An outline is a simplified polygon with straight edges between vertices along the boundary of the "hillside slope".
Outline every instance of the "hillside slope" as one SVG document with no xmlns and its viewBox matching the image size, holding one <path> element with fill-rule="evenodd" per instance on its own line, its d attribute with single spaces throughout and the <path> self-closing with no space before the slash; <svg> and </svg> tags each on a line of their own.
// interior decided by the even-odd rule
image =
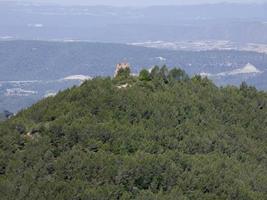
<svg viewBox="0 0 267 200">
<path fill-rule="evenodd" d="M 233 87 L 218 88 L 210 81 L 197 76 L 190 79 L 183 71 L 174 69 L 169 72 L 166 68 L 154 68 L 151 73 L 143 70 L 138 77 L 131 77 L 126 73 L 121 73 L 116 79 L 104 78 L 97 78 L 87 81 L 80 86 L 61 92 L 57 95 L 43 100 L 4 123 L 0 124 L 0 192 L 3 199 L 151 199 L 256 199 L 267 199 L 267 120 L 267 94 L 243 84 L 239 88 Z"/>
</svg>

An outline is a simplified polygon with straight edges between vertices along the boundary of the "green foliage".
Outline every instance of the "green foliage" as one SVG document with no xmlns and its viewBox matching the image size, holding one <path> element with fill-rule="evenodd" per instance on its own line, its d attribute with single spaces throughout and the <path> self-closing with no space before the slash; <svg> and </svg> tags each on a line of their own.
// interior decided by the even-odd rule
<svg viewBox="0 0 267 200">
<path fill-rule="evenodd" d="M 141 72 L 151 79 L 132 77 L 122 80 L 130 85 L 124 89 L 118 89 L 118 79 L 98 78 L 87 81 L 80 86 L 61 92 L 56 96 L 41 101 L 7 121 L 0 124 L 0 189 L 1 199 L 100 199 L 145 199 L 192 200 L 196 199 L 211 200 L 260 200 L 267 199 L 267 145 L 267 94 L 244 84 L 239 88 L 230 86 L 223 88 L 216 87 L 209 79 L 198 76 L 190 78 L 181 70 L 155 67 L 151 72 L 145 71 Z"/>
<path fill-rule="evenodd" d="M 0 124 L 1 122 L 6 120 L 6 116 L 2 113 L 0 113 Z"/>
<path fill-rule="evenodd" d="M 145 69 L 141 70 L 141 71 L 139 75 L 139 80 L 143 81 L 147 81 L 151 80 L 150 75 L 150 73 Z"/>
<path fill-rule="evenodd" d="M 180 69 L 175 68 L 171 70 L 170 71 L 168 75 L 168 78 L 171 80 L 181 81 L 188 80 L 189 78 L 189 76 L 185 73 L 186 72 Z"/>
<path fill-rule="evenodd" d="M 126 67 L 128 68 L 122 69 L 124 68 L 119 69 L 117 74 L 116 77 L 116 78 L 121 79 L 126 79 L 130 77 L 131 72 L 130 68 Z"/>
</svg>

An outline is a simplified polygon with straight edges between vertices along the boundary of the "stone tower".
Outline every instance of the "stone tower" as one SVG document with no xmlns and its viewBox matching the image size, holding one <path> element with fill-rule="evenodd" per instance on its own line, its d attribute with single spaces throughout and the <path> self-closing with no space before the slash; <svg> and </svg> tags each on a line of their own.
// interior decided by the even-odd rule
<svg viewBox="0 0 267 200">
<path fill-rule="evenodd" d="M 118 74 L 119 70 L 124 69 L 125 69 L 129 68 L 130 70 L 130 64 L 128 63 L 121 63 L 117 64 L 114 76 L 115 78 Z"/>
</svg>

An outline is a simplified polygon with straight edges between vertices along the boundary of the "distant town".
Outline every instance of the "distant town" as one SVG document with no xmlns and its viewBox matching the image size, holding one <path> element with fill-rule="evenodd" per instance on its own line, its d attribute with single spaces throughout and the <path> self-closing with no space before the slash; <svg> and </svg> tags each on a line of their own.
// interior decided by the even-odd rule
<svg viewBox="0 0 267 200">
<path fill-rule="evenodd" d="M 129 43 L 132 45 L 147 47 L 154 48 L 166 49 L 175 50 L 199 51 L 216 50 L 232 50 L 247 51 L 251 51 L 261 53 L 266 53 L 267 55 L 267 44 L 253 43 L 238 43 L 225 40 L 199 40 L 195 41 L 179 41 L 175 42 L 169 41 L 151 41 L 135 43 Z"/>
</svg>

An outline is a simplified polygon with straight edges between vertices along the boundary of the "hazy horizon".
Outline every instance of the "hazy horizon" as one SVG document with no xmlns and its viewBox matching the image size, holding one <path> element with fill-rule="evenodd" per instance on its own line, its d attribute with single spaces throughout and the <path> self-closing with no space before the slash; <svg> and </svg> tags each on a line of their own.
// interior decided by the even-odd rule
<svg viewBox="0 0 267 200">
<path fill-rule="evenodd" d="M 267 0 L 186 0 L 188 1 L 180 0 L 137 0 L 133 1 L 117 0 L 76 0 L 74 3 L 73 0 L 0 0 L 0 2 L 7 2 L 28 3 L 40 3 L 51 4 L 72 5 L 98 5 L 119 6 L 143 6 L 164 5 L 181 5 L 202 4 L 209 3 L 207 4 L 226 3 L 240 3 L 244 4 L 251 3 L 267 3 Z"/>
</svg>

